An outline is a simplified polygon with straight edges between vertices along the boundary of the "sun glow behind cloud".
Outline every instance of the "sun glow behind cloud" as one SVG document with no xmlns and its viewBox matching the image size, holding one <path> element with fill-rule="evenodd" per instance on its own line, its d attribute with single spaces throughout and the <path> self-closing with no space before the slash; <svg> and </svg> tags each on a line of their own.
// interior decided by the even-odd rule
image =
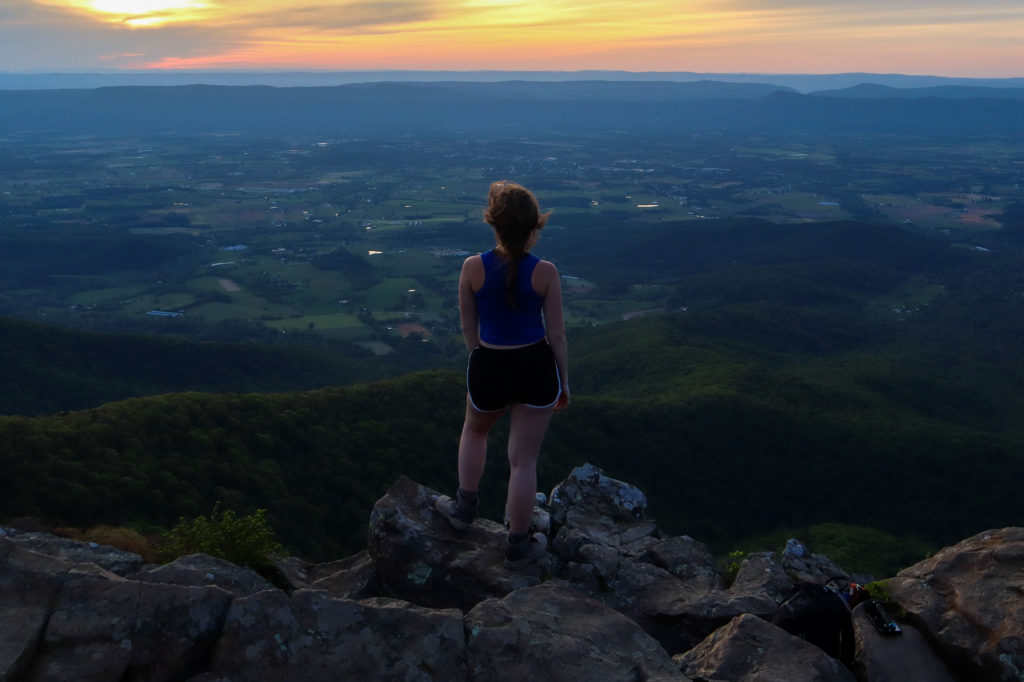
<svg viewBox="0 0 1024 682">
<path fill-rule="evenodd" d="M 211 6 L 203 0 L 68 0 L 64 2 L 53 2 L 49 3 L 81 11 L 103 21 L 120 23 L 126 26 L 135 28 L 146 27 L 158 27 L 167 24 L 201 21 L 204 17 L 204 11 Z"/>
<path fill-rule="evenodd" d="M 103 26 L 104 56 L 124 54 L 123 68 L 444 69 L 588 69 L 809 72 L 866 70 L 962 73 L 978 75 L 1021 75 L 1024 53 L 1024 6 L 1015 0 L 983 0 L 967 9 L 955 0 L 867 0 L 855 3 L 827 0 L 521 0 L 259 0 L 238 3 L 222 0 L 34 0 L 36 8 L 43 4 L 81 24 Z M 0 30 L 5 24 L 0 6 Z"/>
</svg>

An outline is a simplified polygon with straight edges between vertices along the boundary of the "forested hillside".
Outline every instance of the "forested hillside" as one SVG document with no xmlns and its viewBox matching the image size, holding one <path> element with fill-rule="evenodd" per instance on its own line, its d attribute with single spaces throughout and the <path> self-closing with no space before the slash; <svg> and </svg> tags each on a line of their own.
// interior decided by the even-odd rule
<svg viewBox="0 0 1024 682">
<path fill-rule="evenodd" d="M 860 524 L 940 542 L 989 527 L 1020 523 L 1019 510 L 1006 509 L 1024 473 L 1023 436 L 1005 425 L 1013 405 L 992 408 L 982 388 L 958 375 L 941 379 L 899 359 L 859 353 L 792 362 L 715 346 L 691 330 L 700 323 L 684 313 L 576 335 L 576 399 L 552 426 L 540 466 L 541 488 L 553 485 L 574 465 L 587 460 L 634 481 L 650 494 L 652 512 L 663 526 L 719 545 L 773 529 L 829 521 Z M 444 490 L 455 485 L 455 458 L 463 401 L 463 376 L 455 372 L 419 374 L 365 386 L 289 394 L 177 394 L 129 400 L 62 416 L 0 419 L 0 433 L 8 446 L 0 462 L 14 491 L 0 502 L 0 516 L 29 515 L 82 525 L 100 522 L 168 526 L 179 517 L 207 513 L 216 499 L 242 511 L 264 506 L 288 546 L 309 556 L 334 557 L 363 545 L 362 530 L 372 503 L 401 473 Z M 484 492 L 488 514 L 499 518 L 503 495 L 503 456 L 496 440 Z"/>
<path fill-rule="evenodd" d="M 780 529 L 826 522 L 857 524 L 941 545 L 990 527 L 1024 524 L 1016 499 L 1024 476 L 1024 368 L 1019 360 L 1024 260 L 1014 246 L 991 241 L 989 251 L 897 231 L 838 222 L 818 229 L 761 224 L 694 231 L 674 242 L 663 237 L 657 275 L 672 291 L 670 313 L 570 332 L 574 404 L 552 424 L 540 463 L 540 489 L 548 488 L 585 460 L 642 487 L 650 496 L 652 514 L 669 532 L 690 534 L 723 551 L 739 540 Z M 7 484 L 0 500 L 0 519 L 29 515 L 57 524 L 127 523 L 150 531 L 168 527 L 180 517 L 209 513 L 217 500 L 242 513 L 263 507 L 289 549 L 311 557 L 334 558 L 363 546 L 366 518 L 373 503 L 402 473 L 442 491 L 452 489 L 465 390 L 461 371 L 422 372 L 369 384 L 287 393 L 245 393 L 267 363 L 279 362 L 293 377 L 350 380 L 369 370 L 354 357 L 331 363 L 299 349 L 190 345 L 141 337 L 97 337 L 68 351 L 59 332 L 23 323 L 6 324 L 5 365 L 14 372 L 30 358 L 51 357 L 52 383 L 39 368 L 7 381 L 15 395 L 22 384 L 71 395 L 133 378 L 132 390 L 175 390 L 166 382 L 209 375 L 211 393 L 179 393 L 130 399 L 55 416 L 0 418 L 0 462 Z M 504 460 L 499 427 L 483 492 L 486 515 L 499 519 L 504 498 Z M 684 247 L 702 241 L 703 262 L 688 261 Z M 786 248 L 758 247 L 758 240 L 783 242 Z M 593 268 L 611 267 L 595 249 Z M 743 245 L 728 253 L 726 246 L 733 237 Z"/>
<path fill-rule="evenodd" d="M 0 414 L 34 415 L 86 408 L 127 397 L 194 390 L 211 392 L 230 391 L 243 392 L 301 390 L 365 381 L 386 376 L 387 368 L 370 352 L 354 344 L 335 341 L 323 348 L 245 343 L 204 343 L 142 335 L 83 333 L 0 316 L 0 364 L 4 369 L 0 386 Z"/>
</svg>

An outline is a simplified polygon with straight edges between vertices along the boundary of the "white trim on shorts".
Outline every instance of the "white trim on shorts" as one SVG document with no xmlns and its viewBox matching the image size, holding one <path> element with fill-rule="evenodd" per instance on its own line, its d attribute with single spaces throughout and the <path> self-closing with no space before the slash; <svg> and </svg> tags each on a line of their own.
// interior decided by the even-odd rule
<svg viewBox="0 0 1024 682">
<path fill-rule="evenodd" d="M 470 404 L 476 412 L 483 414 L 491 414 L 501 412 L 508 408 L 508 404 L 496 410 L 485 410 L 478 407 L 473 400 L 469 385 L 469 363 L 467 360 L 466 381 L 467 396 Z M 561 386 L 560 374 L 556 363 L 555 367 L 556 375 L 558 382 L 558 390 L 555 400 L 548 404 L 539 406 L 526 403 L 522 403 L 526 406 L 535 409 L 546 409 L 556 405 L 563 392 Z M 470 354 L 480 347 L 482 346 L 477 346 Z"/>
<path fill-rule="evenodd" d="M 533 405 L 526 403 L 524 403 L 525 406 L 536 409 L 546 409 L 552 407 L 557 404 L 559 399 L 562 394 L 560 375 L 556 364 L 555 371 L 556 369 L 556 377 L 558 381 L 558 391 L 554 400 L 550 403 L 546 405 L 540 406 Z"/>
</svg>

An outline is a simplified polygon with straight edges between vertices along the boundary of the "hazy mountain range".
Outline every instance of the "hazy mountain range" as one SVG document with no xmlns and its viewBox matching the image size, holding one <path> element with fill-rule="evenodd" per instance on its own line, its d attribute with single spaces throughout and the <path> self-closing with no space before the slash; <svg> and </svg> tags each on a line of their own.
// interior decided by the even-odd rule
<svg viewBox="0 0 1024 682">
<path fill-rule="evenodd" d="M 139 86 L 208 84 L 213 85 L 267 85 L 279 87 L 306 87 L 389 81 L 394 82 L 428 82 L 451 81 L 494 82 L 517 80 L 534 81 L 657 81 L 688 82 L 706 80 L 731 83 L 751 83 L 768 84 L 805 93 L 821 90 L 842 89 L 865 83 L 898 88 L 917 88 L 947 86 L 961 86 L 1007 88 L 1024 88 L 1024 78 L 958 78 L 896 74 L 851 73 L 831 74 L 770 74 L 671 72 L 634 72 L 606 70 L 564 71 L 418 71 L 376 70 L 372 71 L 309 71 L 301 72 L 211 71 L 118 71 L 94 73 L 24 73 L 0 72 L 0 89 L 66 89 L 129 85 Z"/>
<path fill-rule="evenodd" d="M 325 87 L 293 87 L 205 85 L 104 87 L 92 89 L 0 90 L 0 134 L 30 133 L 119 134 L 164 133 L 195 134 L 223 132 L 286 134 L 299 130 L 314 134 L 370 136 L 402 134 L 460 134 L 491 135 L 623 131 L 646 134 L 673 134 L 681 131 L 720 130 L 774 133 L 807 132 L 822 134 L 904 134 L 951 137 L 985 135 L 1024 136 L 1024 88 L 946 85 L 917 89 L 872 85 L 802 94 L 787 86 L 702 80 L 689 82 L 624 80 L 520 81 L 491 82 L 469 81 L 358 83 Z"/>
</svg>

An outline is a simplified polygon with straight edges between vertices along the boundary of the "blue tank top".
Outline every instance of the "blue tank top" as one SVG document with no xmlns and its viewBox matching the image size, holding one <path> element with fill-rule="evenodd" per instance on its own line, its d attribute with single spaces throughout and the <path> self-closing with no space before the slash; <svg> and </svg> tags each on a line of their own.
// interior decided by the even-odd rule
<svg viewBox="0 0 1024 682">
<path fill-rule="evenodd" d="M 532 344 L 545 338 L 545 330 L 542 318 L 543 298 L 534 291 L 531 281 L 532 273 L 540 259 L 530 253 L 519 260 L 516 284 L 514 292 L 517 308 L 510 308 L 506 299 L 506 262 L 492 250 L 481 255 L 485 270 L 485 281 L 480 290 L 474 293 L 479 315 L 480 339 L 488 344 L 508 346 Z"/>
</svg>

